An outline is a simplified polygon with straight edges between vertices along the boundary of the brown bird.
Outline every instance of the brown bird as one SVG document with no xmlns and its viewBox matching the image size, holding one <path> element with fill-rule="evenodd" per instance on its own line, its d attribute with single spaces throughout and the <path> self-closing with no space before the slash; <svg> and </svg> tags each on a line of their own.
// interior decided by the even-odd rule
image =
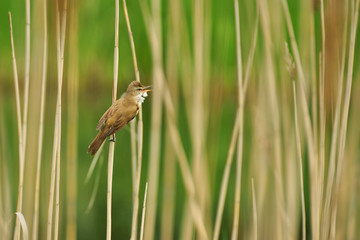
<svg viewBox="0 0 360 240">
<path fill-rule="evenodd" d="M 121 129 L 130 121 L 136 116 L 138 112 L 141 105 L 144 101 L 148 91 L 152 91 L 148 88 L 152 86 L 144 86 L 138 81 L 134 81 L 129 84 L 125 95 L 113 103 L 109 109 L 105 112 L 99 121 L 96 130 L 100 130 L 96 137 L 91 143 L 88 148 L 88 152 L 93 156 L 98 150 L 106 138 L 111 135 L 115 133 Z M 114 139 L 110 139 L 110 141 L 114 141 Z"/>
</svg>

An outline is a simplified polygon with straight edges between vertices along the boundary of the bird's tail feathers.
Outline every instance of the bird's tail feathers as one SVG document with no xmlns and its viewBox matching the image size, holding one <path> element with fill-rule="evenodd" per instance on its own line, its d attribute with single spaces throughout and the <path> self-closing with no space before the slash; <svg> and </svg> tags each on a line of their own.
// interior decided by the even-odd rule
<svg viewBox="0 0 360 240">
<path fill-rule="evenodd" d="M 92 155 L 90 156 L 94 156 L 99 149 L 102 144 L 106 138 L 106 136 L 103 131 L 100 131 L 95 138 L 91 143 L 88 148 L 88 151 L 86 151 Z"/>
</svg>

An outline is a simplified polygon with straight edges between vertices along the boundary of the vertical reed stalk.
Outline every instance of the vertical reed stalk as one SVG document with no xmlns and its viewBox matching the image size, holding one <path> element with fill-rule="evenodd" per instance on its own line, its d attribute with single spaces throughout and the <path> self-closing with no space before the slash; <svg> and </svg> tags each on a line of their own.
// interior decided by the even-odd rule
<svg viewBox="0 0 360 240">
<path fill-rule="evenodd" d="M 315 11 L 313 3 L 309 3 L 310 7 L 309 11 L 311 11 L 310 24 L 310 56 L 311 78 L 311 87 L 312 93 L 311 98 L 312 120 L 313 118 L 312 124 L 314 140 L 315 145 L 314 148 L 315 152 L 315 156 L 318 156 L 318 110 L 317 108 L 318 102 L 317 95 L 318 97 L 317 86 L 317 78 L 316 65 L 317 67 L 316 60 L 316 47 L 315 40 L 316 42 L 315 33 Z"/>
<path fill-rule="evenodd" d="M 254 240 L 256 240 L 258 239 L 257 235 L 258 237 L 257 228 L 258 230 L 257 225 L 257 212 L 256 201 L 256 197 L 254 184 L 254 180 L 253 177 L 251 181 L 252 191 L 252 197 L 253 213 L 253 228 Z"/>
<path fill-rule="evenodd" d="M 220 234 L 221 224 L 224 207 L 229 178 L 231 165 L 232 163 L 235 146 L 237 139 L 239 128 L 240 113 L 238 107 L 237 113 L 234 124 L 230 143 L 225 167 L 222 180 L 219 196 L 217 211 L 214 228 L 213 237 L 214 240 L 218 239 Z M 250 71 L 252 67 L 255 50 L 257 41 L 258 27 L 258 22 L 259 16 L 257 13 L 257 18 L 254 33 L 252 39 L 252 43 L 248 57 L 246 70 L 244 78 L 244 88 L 243 86 L 244 95 L 241 96 L 245 98 L 245 92 L 246 94 L 249 81 Z"/>
<path fill-rule="evenodd" d="M 162 97 L 164 77 L 163 74 L 163 61 L 162 57 L 163 53 L 162 44 L 162 23 L 161 0 L 151 0 L 152 10 L 152 19 L 150 27 L 150 37 L 149 35 L 152 56 L 153 68 L 152 76 L 153 80 L 153 91 L 151 117 L 150 145 L 148 177 L 149 185 L 147 215 L 145 222 L 145 238 L 149 240 L 153 240 L 156 220 L 157 206 L 157 202 L 159 175 L 160 148 L 161 138 L 162 110 Z"/>
<path fill-rule="evenodd" d="M 59 127 L 58 133 L 59 131 L 58 149 L 57 153 L 56 166 L 56 185 L 55 190 L 56 188 L 55 203 L 55 214 L 54 231 L 54 235 L 53 239 L 56 240 L 59 238 L 59 225 L 60 205 L 60 176 L 61 170 L 60 172 L 61 163 L 60 165 L 61 141 L 61 133 L 60 135 L 61 129 L 61 121 L 60 119 L 58 129 Z M 60 111 L 59 118 L 61 118 L 61 109 Z"/>
<path fill-rule="evenodd" d="M 47 229 L 47 240 L 51 240 L 52 230 L 53 210 L 54 199 L 54 195 L 56 167 L 56 155 L 58 144 L 58 136 L 57 138 L 58 130 L 58 120 L 57 115 L 56 113 L 55 118 L 54 136 L 53 145 L 52 161 L 51 168 L 51 175 L 50 184 L 49 199 L 48 210 Z M 56 110 L 57 114 L 58 110 Z"/>
<path fill-rule="evenodd" d="M 295 35 L 293 27 L 287 2 L 286 0 L 282 0 L 282 4 L 286 22 L 289 33 L 290 40 L 292 51 L 294 55 L 294 58 L 299 79 L 300 95 L 302 114 L 304 119 L 305 129 L 307 144 L 309 151 L 310 178 L 313 179 L 314 175 L 314 168 L 313 164 L 316 163 L 315 159 L 314 138 L 312 132 L 312 126 L 307 103 L 305 91 L 305 77 L 302 65 L 298 48 L 296 42 Z M 310 181 L 314 182 L 313 180 Z"/>
<path fill-rule="evenodd" d="M 140 240 L 143 240 L 144 226 L 145 217 L 146 209 L 147 195 L 148 187 L 148 183 L 146 183 L 144 197 L 143 203 L 142 216 L 141 221 L 140 236 Z"/>
<path fill-rule="evenodd" d="M 30 70 L 30 38 L 31 40 L 30 31 L 30 18 L 31 20 L 30 11 L 30 0 L 25 0 L 25 16 L 26 20 L 25 25 L 26 23 L 25 30 L 25 79 L 24 94 L 24 98 L 22 130 L 22 150 L 21 148 L 23 159 L 21 165 L 19 165 L 20 170 L 19 183 L 18 197 L 17 212 L 22 213 L 23 195 L 24 170 L 25 165 L 27 134 L 27 126 L 28 112 L 29 92 Z M 14 239 L 20 240 L 20 223 L 17 217 L 14 237 Z"/>
<path fill-rule="evenodd" d="M 47 47 L 47 5 L 46 0 L 43 0 L 43 29 L 44 33 L 43 38 L 43 53 L 42 78 L 41 89 L 40 112 L 40 119 L 39 124 L 38 141 L 37 164 L 36 171 L 35 190 L 34 211 L 33 220 L 32 239 L 34 240 L 38 239 L 39 212 L 40 190 L 41 163 L 42 154 L 43 140 L 44 116 L 45 100 L 46 94 L 45 89 L 46 91 L 46 85 L 47 63 L 47 56 L 48 52 Z"/>
<path fill-rule="evenodd" d="M 284 208 L 285 204 L 284 197 L 282 169 L 281 137 L 280 130 L 281 130 L 280 119 L 280 113 L 276 87 L 275 76 L 274 51 L 272 45 L 273 39 L 270 30 L 271 28 L 270 23 L 270 19 L 268 9 L 267 2 L 263 0 L 260 0 L 259 3 L 263 34 L 264 36 L 266 69 L 268 77 L 267 83 L 268 85 L 269 103 L 272 110 L 271 113 L 272 122 L 271 120 L 272 127 L 271 131 L 273 131 L 274 137 L 274 155 L 273 157 L 274 163 L 275 191 L 277 217 L 276 218 L 276 227 L 277 239 L 283 239 L 284 233 L 287 228 L 283 225 L 285 225 L 286 213 Z"/>
<path fill-rule="evenodd" d="M 163 82 L 164 90 L 164 100 L 166 111 L 167 123 L 168 123 L 172 141 L 179 164 L 188 198 L 189 203 L 191 211 L 192 218 L 196 227 L 199 232 L 200 236 L 205 239 L 209 239 L 206 231 L 204 222 L 199 205 L 195 198 L 195 188 L 194 181 L 192 177 L 190 169 L 184 149 L 182 145 L 181 139 L 177 128 L 175 124 L 175 118 L 174 105 L 173 105 L 170 93 L 165 81 Z M 165 80 L 164 76 L 162 79 Z"/>
<path fill-rule="evenodd" d="M 133 202 L 135 201 L 136 193 L 136 176 L 137 172 L 136 143 L 136 134 L 135 125 L 136 121 L 134 118 L 134 120 L 130 122 L 130 127 L 131 149 L 131 154 L 132 174 L 133 196 Z M 133 35 L 131 29 L 131 27 L 129 17 L 125 0 L 123 0 L 123 4 L 126 23 L 126 24 L 129 34 L 130 41 L 134 67 L 135 73 L 135 79 L 140 82 L 140 75 L 139 70 L 137 64 L 135 46 Z M 142 109 L 140 109 L 139 114 L 139 121 L 141 117 L 141 121 L 142 119 Z M 139 122 L 138 125 L 139 125 L 143 124 Z M 139 151 L 141 151 L 140 148 Z"/>
<path fill-rule="evenodd" d="M 342 172 L 341 173 L 344 160 L 346 136 L 348 121 L 351 93 L 353 77 L 354 60 L 355 50 L 355 46 L 357 30 L 358 21 L 359 13 L 359 0 L 357 0 L 356 5 L 354 10 L 355 14 L 352 20 L 351 25 L 351 32 L 349 45 L 348 62 L 347 76 L 345 92 L 344 99 L 344 106 L 342 116 L 340 134 L 339 150 L 338 157 L 338 166 L 336 174 L 336 181 L 335 190 L 338 191 L 340 181 Z"/>
<path fill-rule="evenodd" d="M 23 129 L 23 143 L 24 141 L 23 149 L 25 155 L 26 147 L 27 125 L 28 111 L 29 90 L 30 74 L 30 43 L 31 39 L 30 32 L 30 18 L 31 20 L 30 11 L 30 0 L 26 0 L 25 2 L 26 6 L 26 15 L 25 13 L 26 18 L 25 49 L 25 77 L 24 98 L 24 102 Z"/>
<path fill-rule="evenodd" d="M 200 207 L 203 215 L 205 210 L 205 201 L 207 186 L 206 171 L 207 169 L 205 156 L 203 152 L 204 144 L 204 125 L 206 125 L 204 118 L 204 93 L 205 89 L 204 78 L 204 10 L 204 4 L 203 0 L 198 0 L 193 2 L 194 6 L 193 14 L 194 28 L 194 37 L 193 41 L 194 49 L 194 70 L 192 92 L 192 101 L 190 107 L 192 111 L 192 120 L 190 124 L 192 127 L 191 134 L 192 132 L 192 161 L 193 173 L 196 190 L 196 194 L 199 200 Z"/>
<path fill-rule="evenodd" d="M 77 237 L 77 223 L 76 219 L 77 205 L 76 203 L 77 199 L 77 150 L 78 146 L 77 142 L 78 136 L 78 86 L 79 79 L 78 46 L 78 7 L 77 2 L 71 0 L 69 22 L 69 48 L 68 55 L 69 53 L 68 69 L 68 108 L 67 131 L 67 176 L 66 199 L 67 203 L 66 214 L 66 240 L 75 240 Z"/>
<path fill-rule="evenodd" d="M 133 143 L 135 138 L 135 130 L 134 126 L 131 126 L 131 131 L 132 153 L 132 164 L 133 168 L 136 168 L 135 179 L 133 175 L 134 184 L 133 182 L 133 209 L 132 224 L 131 239 L 136 239 L 137 237 L 138 207 L 139 209 L 139 193 L 141 176 L 142 156 L 143 132 L 142 109 L 141 106 L 139 111 L 138 132 L 138 155 L 137 153 L 138 159 L 136 163 L 136 145 Z M 126 0 L 123 0 L 123 5 L 125 17 L 126 22 L 129 35 L 132 53 L 135 74 L 136 80 L 140 82 L 140 78 L 136 54 L 135 45 L 129 18 L 126 4 Z M 147 184 L 146 186 L 146 195 L 147 193 Z M 143 222 L 142 225 L 143 228 Z"/>
<path fill-rule="evenodd" d="M 325 131 L 326 124 L 325 101 L 325 75 L 324 77 L 325 72 L 322 70 L 324 66 L 322 60 L 324 56 L 320 52 L 319 57 L 319 88 L 318 86 L 319 92 L 319 122 L 320 128 L 319 126 L 320 132 L 319 137 L 320 141 L 319 146 L 319 158 L 320 168 L 316 169 L 318 170 L 317 174 L 318 174 L 316 181 L 317 181 L 316 186 L 316 202 L 314 208 L 314 213 L 312 217 L 314 221 L 313 225 L 315 228 L 313 232 L 313 239 L 320 239 L 320 231 L 321 211 L 323 188 L 323 183 L 325 158 Z"/>
<path fill-rule="evenodd" d="M 338 81 L 338 88 L 336 104 L 335 115 L 332 128 L 332 133 L 330 149 L 329 167 L 328 168 L 327 180 L 325 201 L 323 205 L 323 214 L 322 231 L 321 233 L 323 238 L 327 236 L 329 231 L 330 211 L 330 203 L 333 189 L 335 173 L 335 167 L 337 144 L 339 140 L 338 134 L 339 136 L 340 115 L 343 90 L 343 84 L 345 76 L 344 77 L 345 71 L 345 64 L 347 40 L 348 22 L 349 3 L 346 0 L 346 10 L 344 15 L 346 20 L 343 35 L 343 42 L 342 55 L 341 72 Z"/>
<path fill-rule="evenodd" d="M 233 129 L 229 148 L 226 163 L 224 170 L 221 186 L 219 196 L 217 211 L 215 223 L 214 227 L 213 238 L 215 240 L 219 239 L 220 232 L 221 226 L 221 222 L 224 208 L 227 189 L 230 172 L 230 170 L 236 143 L 239 129 L 239 123 L 240 113 L 238 109 Z"/>
<path fill-rule="evenodd" d="M 315 189 L 316 193 L 315 200 L 316 202 L 313 208 L 314 214 L 313 218 L 314 222 L 312 226 L 314 227 L 313 235 L 313 239 L 320 239 L 320 229 L 322 197 L 323 193 L 323 183 L 325 162 L 325 137 L 326 123 L 325 100 L 325 67 L 326 59 L 325 55 L 326 53 L 325 25 L 325 21 L 324 2 L 325 1 L 321 0 L 321 25 L 322 45 L 322 49 L 320 57 L 319 56 L 320 62 L 319 71 L 320 75 L 319 82 L 319 118 L 320 130 L 319 157 L 319 164 L 320 165 L 316 164 L 316 185 Z"/>
<path fill-rule="evenodd" d="M 340 188 L 340 184 L 342 172 L 342 168 L 345 160 L 344 156 L 345 154 L 345 147 L 347 131 L 351 93 L 353 77 L 354 58 L 355 52 L 355 46 L 357 29 L 359 13 L 359 4 L 360 0 L 357 0 L 354 11 L 355 15 L 352 19 L 351 26 L 351 32 L 349 45 L 347 77 L 346 82 L 346 86 L 344 95 L 344 99 L 341 123 L 340 134 L 340 139 L 338 147 L 339 151 L 338 152 L 338 163 L 336 173 L 335 183 L 334 190 L 335 193 L 334 198 L 334 206 L 332 210 L 331 217 L 332 221 L 336 226 L 336 217 L 338 205 L 338 201 Z M 336 232 L 334 232 L 334 237 Z M 336 231 L 336 229 L 333 230 Z"/>
<path fill-rule="evenodd" d="M 136 131 L 135 127 L 136 123 L 136 118 L 134 118 L 130 123 L 130 128 L 131 154 L 132 172 L 132 193 L 133 201 L 135 200 L 136 190 L 136 178 L 137 162 L 136 135 Z"/>
<path fill-rule="evenodd" d="M 111 218 L 112 196 L 112 186 L 113 172 L 114 156 L 114 152 L 115 142 L 111 141 L 109 144 L 108 167 L 107 191 L 107 230 L 106 239 L 109 240 L 111 239 Z M 113 80 L 112 103 L 116 102 L 117 94 L 118 73 L 119 57 L 119 49 L 118 45 L 119 39 L 119 0 L 115 0 L 115 32 L 114 55 L 114 67 Z M 111 137 L 113 138 L 116 136 L 114 135 Z"/>
<path fill-rule="evenodd" d="M 243 134 L 244 108 L 243 83 L 242 62 L 241 47 L 240 26 L 239 5 L 238 0 L 234 0 L 235 16 L 236 38 L 236 44 L 237 66 L 238 93 L 239 115 L 239 130 L 237 150 L 236 178 L 235 183 L 235 189 L 234 212 L 234 217 L 233 222 L 232 235 L 231 239 L 234 240 L 238 239 L 239 220 L 240 214 L 241 187 L 241 183 L 243 152 Z"/>
<path fill-rule="evenodd" d="M 57 160 L 57 164 L 56 171 L 57 169 L 56 180 L 56 195 L 55 216 L 55 220 L 54 239 L 56 240 L 58 239 L 60 207 L 60 168 L 61 140 L 62 114 L 62 99 L 61 95 L 62 93 L 62 89 L 64 66 L 64 61 L 65 41 L 67 13 L 67 0 L 63 1 L 63 12 L 61 18 L 61 32 L 59 32 L 57 44 L 60 51 L 60 55 L 58 59 L 59 63 L 58 65 L 60 66 L 58 71 L 59 81 L 58 104 L 57 108 L 59 109 L 58 114 L 58 139 Z M 58 15 L 60 18 L 60 12 L 58 8 Z M 60 20 L 59 23 L 60 25 Z"/>
<path fill-rule="evenodd" d="M 163 187 L 161 224 L 160 237 L 162 239 L 172 239 L 174 236 L 175 207 L 176 191 L 176 162 L 174 154 L 174 148 L 171 142 L 171 137 L 167 124 L 166 126 L 165 145 L 163 169 L 163 179 L 162 187 Z M 178 89 L 179 85 L 179 68 L 178 66 L 179 62 L 178 58 L 173 57 L 181 54 L 180 45 L 180 26 L 181 17 L 180 19 L 181 5 L 179 0 L 169 1 L 169 3 L 167 11 L 170 13 L 170 17 L 167 32 L 166 70 L 166 76 L 170 79 L 169 86 L 174 102 L 175 114 L 177 114 L 178 107 L 178 99 L 179 93 Z"/>
<path fill-rule="evenodd" d="M 298 121 L 299 123 L 297 112 L 297 99 L 296 95 L 295 74 L 295 69 L 293 69 L 294 66 L 290 57 L 290 53 L 288 52 L 290 63 L 289 67 L 291 78 L 293 90 L 294 108 L 294 109 L 295 131 L 297 147 L 297 155 L 299 162 L 300 187 L 301 194 L 301 198 L 302 228 L 302 239 L 305 240 L 306 238 L 306 222 L 305 203 L 304 187 L 303 172 L 302 158 L 301 149 L 301 143 L 299 125 Z"/>
<path fill-rule="evenodd" d="M 19 85 L 17 68 L 17 64 L 16 60 L 14 43 L 12 27 L 12 23 L 11 12 L 8 12 L 9 22 L 10 34 L 10 38 L 12 54 L 12 60 L 15 89 L 16 102 L 17 120 L 18 136 L 19 148 L 18 146 L 19 154 L 19 180 L 18 191 L 17 208 L 17 212 L 21 213 L 22 209 L 23 182 L 24 174 L 24 162 L 23 139 L 23 135 L 21 123 L 21 113 L 20 98 Z M 20 238 L 20 223 L 18 219 L 16 221 L 16 226 L 14 232 L 14 238 L 15 240 Z"/>
<path fill-rule="evenodd" d="M 63 4 L 63 13 L 60 19 L 60 10 L 59 1 L 56 1 L 56 31 L 57 61 L 58 87 L 57 100 L 55 121 L 54 134 L 53 154 L 51 175 L 50 186 L 50 192 L 48 213 L 47 230 L 47 239 L 50 240 L 52 236 L 53 206 L 54 202 L 54 191 L 56 191 L 55 204 L 55 219 L 54 234 L 53 238 L 58 239 L 59 218 L 60 210 L 60 165 L 61 141 L 61 114 L 62 92 L 63 74 L 64 56 L 65 40 L 66 24 L 67 4 L 67 0 L 65 0 Z M 56 182 L 56 189 L 55 186 L 55 180 Z"/>
</svg>

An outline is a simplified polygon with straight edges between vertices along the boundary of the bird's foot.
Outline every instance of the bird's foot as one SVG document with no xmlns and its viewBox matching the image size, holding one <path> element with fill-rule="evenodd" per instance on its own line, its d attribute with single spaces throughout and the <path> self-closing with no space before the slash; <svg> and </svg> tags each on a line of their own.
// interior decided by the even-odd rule
<svg viewBox="0 0 360 240">
<path fill-rule="evenodd" d="M 115 136 L 111 137 L 113 138 L 109 138 L 109 142 L 114 142 L 115 144 L 116 140 Z"/>
</svg>

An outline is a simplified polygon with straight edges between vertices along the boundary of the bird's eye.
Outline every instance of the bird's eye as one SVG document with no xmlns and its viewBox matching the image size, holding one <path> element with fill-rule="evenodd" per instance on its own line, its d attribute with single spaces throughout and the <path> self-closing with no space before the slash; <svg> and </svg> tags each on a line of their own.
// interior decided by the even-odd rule
<svg viewBox="0 0 360 240">
<path fill-rule="evenodd" d="M 136 89 L 140 91 L 141 89 L 142 88 L 138 88 Z"/>
</svg>

